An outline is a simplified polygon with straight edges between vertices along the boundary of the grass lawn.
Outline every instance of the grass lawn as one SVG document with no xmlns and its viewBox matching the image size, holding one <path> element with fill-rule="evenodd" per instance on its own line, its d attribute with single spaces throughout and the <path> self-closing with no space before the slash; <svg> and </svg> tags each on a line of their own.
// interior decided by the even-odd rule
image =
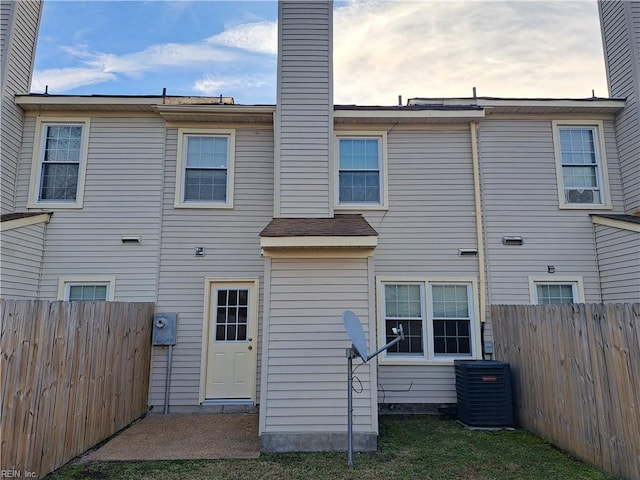
<svg viewBox="0 0 640 480">
<path fill-rule="evenodd" d="M 149 480 L 262 479 L 266 480 L 321 479 L 343 480 L 350 479 L 375 480 L 391 479 L 442 480 L 571 480 L 613 479 L 588 465 L 573 459 L 535 436 L 521 430 L 491 432 L 471 431 L 444 417 L 427 415 L 408 416 L 380 416 L 380 433 L 377 452 L 370 454 L 354 454 L 354 466 L 350 469 L 346 463 L 346 453 L 264 454 L 257 460 L 229 460 L 118 462 L 71 463 L 46 478 L 53 480 L 78 480 L 82 479 L 111 480 L 141 479 Z"/>
</svg>

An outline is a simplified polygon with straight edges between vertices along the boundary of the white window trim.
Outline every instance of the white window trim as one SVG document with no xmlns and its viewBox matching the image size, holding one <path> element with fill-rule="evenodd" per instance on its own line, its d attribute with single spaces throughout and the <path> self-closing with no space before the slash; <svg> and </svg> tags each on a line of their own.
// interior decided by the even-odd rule
<svg viewBox="0 0 640 480">
<path fill-rule="evenodd" d="M 383 302 L 384 296 L 383 289 L 385 284 L 420 284 L 424 296 L 421 301 L 423 319 L 424 345 L 424 356 L 406 357 L 396 357 L 387 355 L 386 351 L 378 356 L 378 363 L 382 365 L 453 365 L 455 359 L 473 360 L 482 358 L 479 298 L 476 279 L 468 277 L 378 277 L 376 280 L 378 296 L 377 314 L 378 318 L 377 324 L 379 348 L 385 344 L 385 333 L 386 329 Z M 431 293 L 431 285 L 466 285 L 470 287 L 469 295 L 472 302 L 472 308 L 470 313 L 471 331 L 471 346 L 472 354 L 468 356 L 435 356 L 434 351 Z"/>
<path fill-rule="evenodd" d="M 608 209 L 612 209 L 609 185 L 609 180 L 607 164 L 604 131 L 604 122 L 597 120 L 554 120 L 552 123 L 554 151 L 556 168 L 556 173 L 559 207 L 561 209 L 577 209 L 581 210 Z M 589 128 L 590 127 L 595 129 L 597 133 L 594 137 L 597 144 L 598 158 L 598 163 L 597 174 L 602 204 L 576 204 L 565 202 L 561 154 L 560 138 L 559 131 L 561 127 L 573 127 L 571 126 Z"/>
<path fill-rule="evenodd" d="M 530 299 L 532 305 L 538 305 L 537 290 L 536 286 L 539 284 L 555 285 L 566 284 L 571 284 L 573 287 L 574 299 L 576 299 L 578 303 L 585 303 L 584 285 L 582 276 L 562 276 L 550 275 L 548 276 L 529 276 L 528 279 L 529 283 Z"/>
<path fill-rule="evenodd" d="M 107 301 L 114 301 L 115 297 L 115 292 L 116 276 L 110 275 L 92 275 L 90 276 L 65 276 L 59 277 L 57 299 L 67 301 L 69 297 L 69 287 L 79 285 L 107 285 Z"/>
<path fill-rule="evenodd" d="M 333 156 L 334 160 L 333 176 L 334 206 L 334 210 L 365 211 L 388 210 L 388 164 L 387 135 L 387 131 L 341 131 L 335 133 L 334 154 Z M 381 155 L 380 162 L 380 178 L 381 198 L 380 203 L 375 204 L 371 203 L 340 203 L 339 198 L 339 182 L 340 160 L 340 138 L 378 138 L 380 142 Z"/>
<path fill-rule="evenodd" d="M 234 201 L 235 167 L 235 129 L 182 128 L 178 128 L 178 133 L 176 171 L 175 196 L 174 208 L 217 209 L 232 209 Z M 185 167 L 184 150 L 186 145 L 184 139 L 187 135 L 204 136 L 227 136 L 229 139 L 229 155 L 227 169 L 227 198 L 226 202 L 196 202 L 184 201 L 184 173 Z"/>
<path fill-rule="evenodd" d="M 79 209 L 83 207 L 84 191 L 89 142 L 90 130 L 90 119 L 77 117 L 37 117 L 36 120 L 30 177 L 29 194 L 28 199 L 27 208 Z M 45 144 L 44 140 L 45 128 L 50 125 L 83 125 L 82 142 L 78 175 L 78 182 L 75 201 L 44 200 L 40 200 L 40 188 Z"/>
</svg>

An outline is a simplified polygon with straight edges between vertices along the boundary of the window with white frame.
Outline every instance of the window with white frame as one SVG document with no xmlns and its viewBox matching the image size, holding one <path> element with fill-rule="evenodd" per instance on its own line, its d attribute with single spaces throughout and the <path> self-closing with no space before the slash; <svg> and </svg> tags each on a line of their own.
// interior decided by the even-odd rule
<svg viewBox="0 0 640 480">
<path fill-rule="evenodd" d="M 59 280 L 58 299 L 68 301 L 114 301 L 115 276 L 99 276 L 97 277 L 61 277 Z"/>
<path fill-rule="evenodd" d="M 384 299 L 383 304 L 386 344 L 396 337 L 392 330 L 402 325 L 405 338 L 387 350 L 387 355 L 425 357 L 425 344 L 424 339 L 425 325 L 424 302 L 424 286 L 420 284 L 398 284 L 388 283 L 383 286 Z"/>
<path fill-rule="evenodd" d="M 380 286 L 381 298 L 381 311 L 383 336 L 382 341 L 386 344 L 396 337 L 392 330 L 402 324 L 405 338 L 385 352 L 383 359 L 396 361 L 437 360 L 451 360 L 457 358 L 472 358 L 476 355 L 477 335 L 480 327 L 476 323 L 476 317 L 473 299 L 473 287 L 471 282 L 435 282 L 428 281 L 406 282 L 383 281 Z"/>
<path fill-rule="evenodd" d="M 549 305 L 584 303 L 584 289 L 581 277 L 574 278 L 570 277 L 564 277 L 551 279 L 542 277 L 529 277 L 529 280 L 532 304 Z"/>
<path fill-rule="evenodd" d="M 337 185 L 337 206 L 361 208 L 379 207 L 386 205 L 385 166 L 385 135 L 381 134 L 361 135 L 344 133 L 337 137 L 337 154 L 338 160 Z"/>
<path fill-rule="evenodd" d="M 595 206 L 603 206 L 608 203 L 605 181 L 606 166 L 604 160 L 602 133 L 602 124 L 574 124 L 558 122 L 554 122 L 554 129 L 558 177 L 560 201 L 561 206 L 577 208 L 591 208 Z"/>
<path fill-rule="evenodd" d="M 43 204 L 73 208 L 82 206 L 84 179 L 88 140 L 87 141 L 89 120 L 85 119 L 77 121 L 51 121 L 39 118 L 37 122 L 37 129 L 40 133 L 36 141 L 32 170 L 30 199 L 29 206 L 34 207 Z"/>
<path fill-rule="evenodd" d="M 433 356 L 472 356 L 472 299 L 470 286 L 466 284 L 431 284 L 431 308 L 430 317 L 432 325 L 433 339 Z"/>
<path fill-rule="evenodd" d="M 235 136 L 233 131 L 209 130 L 189 130 L 179 129 L 179 148 L 177 166 L 176 200 L 174 204 L 178 207 L 231 207 L 233 198 L 233 164 Z"/>
</svg>

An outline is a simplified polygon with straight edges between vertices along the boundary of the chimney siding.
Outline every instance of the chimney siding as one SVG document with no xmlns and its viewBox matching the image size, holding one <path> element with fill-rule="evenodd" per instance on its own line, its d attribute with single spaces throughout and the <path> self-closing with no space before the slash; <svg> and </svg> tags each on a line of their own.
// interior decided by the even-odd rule
<svg viewBox="0 0 640 480">
<path fill-rule="evenodd" d="M 333 126 L 332 33 L 332 1 L 299 2 L 282 0 L 279 4 L 277 105 L 275 123 L 275 154 L 276 162 L 275 183 L 275 217 L 329 217 L 333 215 L 333 207 L 331 191 L 331 165 Z"/>
<path fill-rule="evenodd" d="M 626 213 L 640 213 L 640 2 L 614 1 L 599 1 L 599 6 L 608 83 L 610 96 L 627 99 L 625 109 L 616 117 L 615 126 L 622 178 L 625 209 Z"/>
</svg>

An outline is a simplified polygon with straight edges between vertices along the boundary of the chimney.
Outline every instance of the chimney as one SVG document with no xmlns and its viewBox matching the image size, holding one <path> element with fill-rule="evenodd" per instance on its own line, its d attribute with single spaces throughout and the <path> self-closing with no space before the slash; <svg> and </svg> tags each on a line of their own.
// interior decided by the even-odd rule
<svg viewBox="0 0 640 480">
<path fill-rule="evenodd" d="M 333 1 L 293 1 L 285 0 L 279 2 L 278 27 L 277 101 L 275 122 L 275 217 L 333 217 L 333 207 L 331 191 L 331 164 L 333 129 L 333 96 L 332 29 Z"/>
<path fill-rule="evenodd" d="M 623 111 L 617 114 L 614 123 L 618 148 L 625 208 L 626 213 L 640 214 L 640 162 L 638 156 L 640 149 L 640 72 L 640 2 L 600 0 L 598 4 L 599 9 L 609 93 L 611 97 L 626 99 L 626 105 Z"/>
</svg>

